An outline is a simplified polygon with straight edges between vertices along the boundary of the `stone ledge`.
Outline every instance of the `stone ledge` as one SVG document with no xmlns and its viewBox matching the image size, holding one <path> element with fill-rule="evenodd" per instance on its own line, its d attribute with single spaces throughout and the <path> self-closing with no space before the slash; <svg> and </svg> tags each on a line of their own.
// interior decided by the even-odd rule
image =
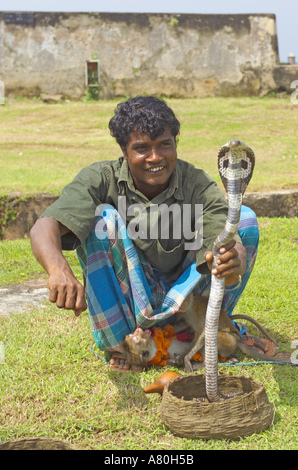
<svg viewBox="0 0 298 470">
<path fill-rule="evenodd" d="M 289 218 L 294 217 L 298 217 L 298 190 L 278 190 L 280 191 L 264 192 L 251 192 L 244 195 L 243 203 L 254 210 L 254 211 L 258 217 L 285 217 Z"/>
<path fill-rule="evenodd" d="M 57 200 L 59 196 L 44 193 L 24 198 L 24 195 L 17 194 L 10 195 L 0 199 L 0 232 L 2 240 L 14 240 L 19 238 L 23 238 L 27 235 L 29 235 L 30 230 L 36 221 L 45 210 L 48 207 Z M 2 225 L 5 218 L 5 213 L 12 214 L 13 220 L 7 220 L 6 225 Z"/>
<path fill-rule="evenodd" d="M 11 195 L 1 199 L 0 210 L 0 234 L 2 229 L 2 240 L 13 240 L 24 237 L 29 235 L 30 229 L 38 218 L 59 196 L 48 194 L 40 194 L 22 199 L 22 195 Z M 258 217 L 298 217 L 298 190 L 279 190 L 281 191 L 263 192 L 249 192 L 244 195 L 243 204 L 253 209 Z M 3 220 L 5 211 L 11 212 L 15 214 L 14 219 L 7 222 L 5 227 L 1 225 L 1 220 Z"/>
</svg>

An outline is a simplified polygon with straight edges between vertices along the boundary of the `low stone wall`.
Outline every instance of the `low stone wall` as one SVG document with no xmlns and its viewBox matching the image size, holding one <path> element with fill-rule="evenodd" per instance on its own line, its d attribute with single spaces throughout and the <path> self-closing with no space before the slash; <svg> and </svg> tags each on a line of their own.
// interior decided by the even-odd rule
<svg viewBox="0 0 298 470">
<path fill-rule="evenodd" d="M 253 209 L 258 217 L 298 217 L 298 190 L 281 190 L 277 192 L 267 192 L 261 193 L 255 192 L 247 193 L 244 197 L 242 203 Z"/>
<path fill-rule="evenodd" d="M 44 211 L 48 207 L 56 200 L 58 199 L 58 196 L 47 194 L 40 194 L 35 196 L 25 198 L 19 195 L 15 196 L 8 196 L 0 199 L 0 239 L 7 240 L 13 240 L 24 237 L 29 235 L 30 230 L 35 222 Z"/>
<path fill-rule="evenodd" d="M 298 65 L 280 65 L 274 69 L 273 75 L 276 86 L 276 90 L 281 92 L 285 91 L 288 93 L 293 93 L 296 88 L 296 86 L 291 87 L 292 83 L 297 80 L 298 84 Z M 298 102 L 297 98 L 294 99 Z"/>
<path fill-rule="evenodd" d="M 28 236 L 31 228 L 39 216 L 59 197 L 51 194 L 40 194 L 25 199 L 18 196 L 10 196 L 0 199 L 0 239 L 5 240 L 13 240 Z M 243 203 L 254 210 L 258 217 L 298 217 L 298 190 L 279 190 L 281 191 L 262 193 L 254 192 L 248 193 L 244 196 Z"/>
</svg>

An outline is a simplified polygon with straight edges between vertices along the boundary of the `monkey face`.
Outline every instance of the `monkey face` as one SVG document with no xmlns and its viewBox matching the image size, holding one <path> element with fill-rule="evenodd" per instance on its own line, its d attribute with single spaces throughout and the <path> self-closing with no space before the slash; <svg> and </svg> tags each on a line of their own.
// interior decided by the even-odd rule
<svg viewBox="0 0 298 470">
<path fill-rule="evenodd" d="M 134 332 L 126 336 L 121 345 L 123 351 L 129 364 L 141 366 L 146 364 L 149 359 L 150 351 L 150 347 L 151 333 L 149 329 L 144 331 L 140 328 L 137 328 Z"/>
</svg>

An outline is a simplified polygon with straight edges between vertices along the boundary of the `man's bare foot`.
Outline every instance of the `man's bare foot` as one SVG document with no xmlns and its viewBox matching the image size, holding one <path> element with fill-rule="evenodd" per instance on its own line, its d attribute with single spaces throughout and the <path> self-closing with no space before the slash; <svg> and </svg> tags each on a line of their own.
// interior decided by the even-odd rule
<svg viewBox="0 0 298 470">
<path fill-rule="evenodd" d="M 124 357 L 119 353 L 113 353 L 113 354 L 110 360 L 110 364 L 109 369 L 110 371 L 123 372 L 131 372 L 129 371 L 138 372 L 143 370 L 143 368 L 142 367 L 131 365 L 133 366 L 130 366 Z"/>
<path fill-rule="evenodd" d="M 276 345 L 272 342 L 266 339 L 261 339 L 255 336 L 250 335 L 246 333 L 245 332 L 242 336 L 244 344 L 248 345 L 254 349 L 258 350 L 264 354 L 269 357 L 272 357 L 276 355 L 276 351 L 277 349 Z"/>
</svg>

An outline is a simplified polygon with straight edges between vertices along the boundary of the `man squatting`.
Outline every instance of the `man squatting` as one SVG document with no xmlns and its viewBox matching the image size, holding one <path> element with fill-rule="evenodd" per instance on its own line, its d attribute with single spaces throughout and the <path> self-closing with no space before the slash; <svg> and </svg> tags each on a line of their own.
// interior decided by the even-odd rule
<svg viewBox="0 0 298 470">
<path fill-rule="evenodd" d="M 126 371 L 129 367 L 121 352 L 121 343 L 125 336 L 134 332 L 136 328 L 148 329 L 156 325 L 161 326 L 175 321 L 175 315 L 188 294 L 194 290 L 200 295 L 209 297 L 211 280 L 212 248 L 215 238 L 223 229 L 227 215 L 227 201 L 213 179 L 202 170 L 177 157 L 177 139 L 180 129 L 180 124 L 171 108 L 162 100 L 152 97 L 136 97 L 119 103 L 109 123 L 110 132 L 120 146 L 122 156 L 117 160 L 96 162 L 80 171 L 73 181 L 64 188 L 59 199 L 37 220 L 30 233 L 33 253 L 48 274 L 49 300 L 61 308 L 74 310 L 76 317 L 88 308 L 93 336 L 100 351 L 106 351 L 112 370 Z M 222 308 L 231 314 L 245 287 L 252 271 L 256 257 L 259 237 L 257 221 L 254 211 L 242 205 L 240 224 L 235 239 L 221 249 L 218 265 L 212 273 L 225 280 L 226 285 Z M 192 246 L 182 233 L 179 239 L 173 236 L 175 222 L 169 210 L 169 236 L 163 239 L 160 226 L 157 237 L 150 238 L 149 227 L 161 221 L 159 213 L 157 222 L 148 220 L 154 213 L 149 207 L 162 204 L 179 206 L 182 219 L 184 208 L 191 206 L 191 226 L 193 230 L 197 225 L 195 206 L 203 205 L 201 247 Z M 63 250 L 75 249 L 84 275 L 85 287 L 77 280 L 63 255 Z M 128 225 L 141 226 L 142 219 L 149 232 L 138 237 L 129 236 Z M 136 203 L 140 208 L 136 216 L 128 210 L 123 213 L 118 206 L 119 196 L 125 199 L 127 208 Z"/>
</svg>

